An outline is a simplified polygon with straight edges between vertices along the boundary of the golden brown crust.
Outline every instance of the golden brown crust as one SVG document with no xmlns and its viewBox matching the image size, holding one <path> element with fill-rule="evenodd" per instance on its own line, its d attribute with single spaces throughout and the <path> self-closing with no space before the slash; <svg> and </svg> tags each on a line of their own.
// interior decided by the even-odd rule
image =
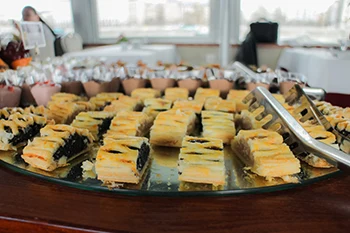
<svg viewBox="0 0 350 233">
<path fill-rule="evenodd" d="M 225 168 L 224 159 L 223 144 L 222 140 L 218 139 L 210 138 L 203 138 L 186 136 L 183 140 L 178 162 L 179 178 L 180 181 L 199 183 L 206 183 L 216 185 L 225 185 Z"/>
<path fill-rule="evenodd" d="M 99 150 L 97 154 L 95 167 L 98 179 L 102 180 L 104 182 L 113 182 L 138 183 L 147 167 L 147 165 L 149 158 L 149 150 L 147 155 L 145 155 L 147 160 L 141 170 L 138 169 L 138 159 L 140 155 L 139 153 L 147 153 L 147 151 L 139 152 L 145 147 L 149 147 L 148 140 L 147 138 L 139 137 L 116 137 L 114 138 L 105 138 L 103 147 L 102 145 Z"/>
<path fill-rule="evenodd" d="M 0 150 L 17 150 L 17 147 L 27 143 L 27 141 L 21 141 L 14 143 L 12 140 L 16 137 L 22 134 L 27 134 L 29 140 L 36 135 L 34 135 L 35 131 L 32 130 L 38 131 L 38 127 L 43 127 L 47 121 L 45 117 L 42 117 L 31 114 L 15 113 L 9 116 L 8 120 L 3 120 L 5 119 L 0 120 Z"/>
<path fill-rule="evenodd" d="M 300 162 L 294 156 L 287 145 L 283 143 L 283 139 L 282 136 L 275 132 L 261 129 L 255 130 L 241 130 L 232 142 L 231 146 L 236 155 L 244 162 L 247 167 L 247 169 L 260 176 L 267 177 L 283 177 L 292 175 L 300 172 Z"/>
<path fill-rule="evenodd" d="M 81 136 L 84 144 L 87 148 L 93 142 L 93 138 L 91 134 L 85 129 L 79 129 L 72 126 L 66 125 L 48 125 L 43 128 L 40 131 L 41 136 L 34 139 L 31 143 L 26 146 L 23 150 L 22 158 L 29 164 L 33 167 L 41 169 L 47 171 L 52 171 L 58 167 L 67 166 L 69 161 L 82 153 L 83 151 L 75 155 L 71 155 L 71 157 L 67 157 L 63 154 L 59 159 L 55 159 L 54 155 L 58 149 L 65 146 L 68 142 L 72 136 L 77 135 Z"/>
<path fill-rule="evenodd" d="M 205 110 L 218 111 L 231 113 L 235 113 L 236 111 L 236 101 L 234 100 L 223 100 L 222 98 L 218 97 L 211 97 L 206 99 L 204 106 Z"/>
<path fill-rule="evenodd" d="M 185 88 L 168 88 L 165 90 L 165 94 L 164 98 L 172 101 L 181 100 L 187 100 L 189 95 L 189 90 Z"/>
</svg>

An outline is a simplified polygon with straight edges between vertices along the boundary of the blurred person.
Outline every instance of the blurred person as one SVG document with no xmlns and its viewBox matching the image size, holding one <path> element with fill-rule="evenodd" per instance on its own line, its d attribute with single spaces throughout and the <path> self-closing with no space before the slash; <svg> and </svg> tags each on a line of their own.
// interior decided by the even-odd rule
<svg viewBox="0 0 350 233">
<path fill-rule="evenodd" d="M 43 60 L 49 57 L 53 57 L 56 55 L 63 55 L 61 54 L 57 54 L 55 43 L 57 39 L 57 37 L 52 28 L 39 16 L 37 12 L 33 7 L 29 6 L 25 6 L 22 11 L 22 17 L 23 21 L 37 22 L 41 22 L 43 25 L 43 29 L 46 43 L 46 47 L 39 48 L 40 53 L 39 56 L 41 60 Z M 34 49 L 30 51 L 32 57 L 35 53 Z"/>
</svg>

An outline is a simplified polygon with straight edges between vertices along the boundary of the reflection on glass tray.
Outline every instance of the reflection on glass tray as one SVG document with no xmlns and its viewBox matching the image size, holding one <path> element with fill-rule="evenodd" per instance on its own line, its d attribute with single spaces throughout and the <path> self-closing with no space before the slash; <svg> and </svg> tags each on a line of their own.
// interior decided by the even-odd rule
<svg viewBox="0 0 350 233">
<path fill-rule="evenodd" d="M 253 174 L 245 170 L 242 162 L 234 155 L 229 147 L 225 147 L 225 161 L 227 180 L 226 185 L 222 187 L 217 187 L 207 184 L 197 184 L 178 181 L 177 162 L 180 148 L 153 147 L 151 151 L 151 162 L 144 176 L 139 184 L 119 184 L 107 185 L 98 180 L 93 170 L 88 170 L 81 168 L 91 166 L 95 159 L 98 146 L 87 153 L 72 161 L 69 166 L 57 169 L 52 172 L 47 172 L 32 167 L 24 162 L 20 155 L 22 151 L 12 152 L 0 152 L 0 163 L 11 169 L 27 175 L 31 175 L 46 179 L 51 181 L 65 184 L 77 188 L 90 190 L 114 192 L 135 195 L 171 195 L 175 196 L 186 195 L 228 195 L 244 193 L 264 192 L 280 190 L 319 180 L 321 178 L 326 178 L 338 172 L 337 168 L 321 169 L 314 168 L 302 163 L 301 171 L 298 175 L 299 183 L 292 183 L 288 184 L 279 179 L 267 180 L 263 177 Z"/>
</svg>

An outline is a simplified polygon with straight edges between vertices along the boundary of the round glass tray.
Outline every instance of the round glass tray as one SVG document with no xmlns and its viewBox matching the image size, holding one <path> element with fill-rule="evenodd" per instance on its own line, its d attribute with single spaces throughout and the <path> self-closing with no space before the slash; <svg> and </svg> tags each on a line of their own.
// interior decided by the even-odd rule
<svg viewBox="0 0 350 233">
<path fill-rule="evenodd" d="M 81 189 L 89 190 L 110 192 L 118 194 L 137 195 L 179 196 L 232 195 L 248 193 L 268 192 L 282 190 L 299 186 L 327 178 L 339 172 L 337 168 L 322 169 L 314 168 L 302 162 L 301 171 L 297 176 L 299 183 L 286 183 L 281 179 L 267 180 L 263 177 L 260 177 L 247 171 L 242 163 L 232 152 L 230 148 L 225 147 L 225 163 L 227 178 L 225 186 L 219 189 L 208 184 L 198 184 L 183 182 L 179 182 L 178 177 L 177 163 L 179 152 L 179 148 L 152 147 L 151 152 L 151 161 L 142 179 L 139 184 L 115 184 L 114 187 L 105 185 L 97 179 L 93 170 L 88 171 L 84 171 L 82 167 L 83 162 L 88 161 L 93 162 L 97 153 L 98 145 L 90 151 L 71 161 L 69 166 L 57 169 L 52 172 L 46 172 L 32 167 L 25 163 L 21 156 L 21 152 L 0 152 L 0 164 L 20 173 L 37 177 L 54 182 Z"/>
</svg>

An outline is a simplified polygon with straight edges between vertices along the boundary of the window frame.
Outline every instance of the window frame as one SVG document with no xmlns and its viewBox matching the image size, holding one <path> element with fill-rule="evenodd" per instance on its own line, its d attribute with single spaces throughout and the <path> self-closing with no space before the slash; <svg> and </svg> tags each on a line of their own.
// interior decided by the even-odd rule
<svg viewBox="0 0 350 233">
<path fill-rule="evenodd" d="M 97 0 L 88 0 L 84 1 L 78 0 L 71 0 L 72 2 L 73 15 L 79 15 L 81 18 L 81 13 L 77 12 L 82 9 L 77 7 L 83 5 L 87 5 L 83 8 L 88 10 L 89 14 L 84 14 L 84 20 L 80 20 L 80 24 L 75 24 L 75 30 L 79 33 L 83 33 L 84 43 L 107 44 L 115 43 L 117 38 L 102 38 L 99 36 L 98 17 Z M 147 37 L 147 41 L 150 43 L 164 43 L 187 44 L 218 44 L 220 40 L 219 39 L 219 27 L 215 25 L 219 25 L 220 7 L 220 1 L 214 0 L 209 0 L 210 7 L 209 28 L 209 34 L 206 36 L 180 37 Z M 127 37 L 130 39 L 139 39 L 143 37 Z M 91 26 L 90 27 L 90 32 L 87 32 L 87 25 Z M 85 22 L 85 26 L 81 25 L 81 22 Z"/>
</svg>

